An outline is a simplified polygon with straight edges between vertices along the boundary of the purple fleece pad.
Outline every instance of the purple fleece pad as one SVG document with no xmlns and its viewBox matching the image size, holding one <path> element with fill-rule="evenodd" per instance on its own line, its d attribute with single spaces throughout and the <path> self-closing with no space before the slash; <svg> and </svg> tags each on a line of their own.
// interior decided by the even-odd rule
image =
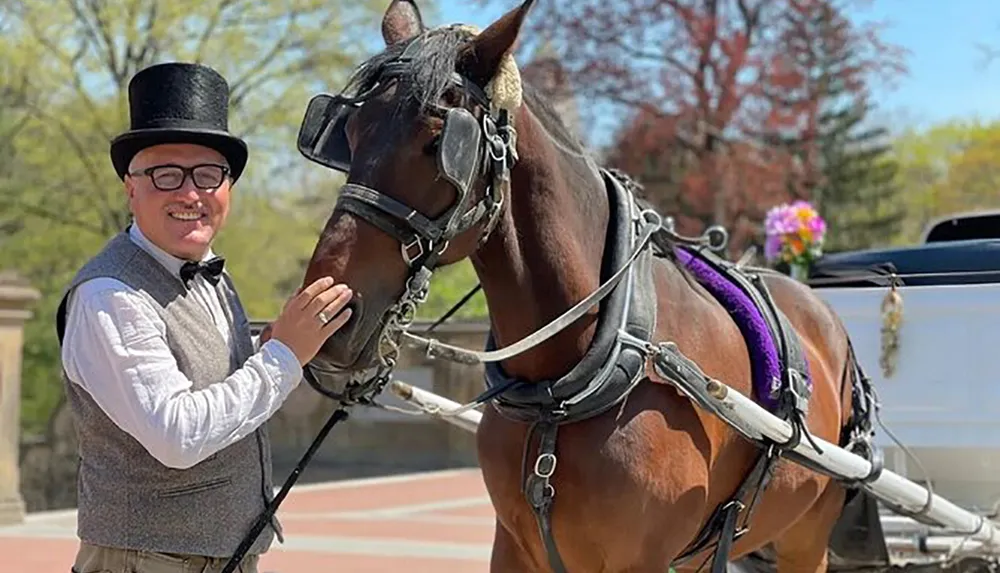
<svg viewBox="0 0 1000 573">
<path fill-rule="evenodd" d="M 675 248 L 678 258 L 706 289 L 712 294 L 731 316 L 745 338 L 749 351 L 752 370 L 752 385 L 755 397 L 766 409 L 772 412 L 777 405 L 777 399 L 781 389 L 782 367 L 777 346 L 764 318 L 748 296 L 725 276 L 683 248 Z"/>
</svg>

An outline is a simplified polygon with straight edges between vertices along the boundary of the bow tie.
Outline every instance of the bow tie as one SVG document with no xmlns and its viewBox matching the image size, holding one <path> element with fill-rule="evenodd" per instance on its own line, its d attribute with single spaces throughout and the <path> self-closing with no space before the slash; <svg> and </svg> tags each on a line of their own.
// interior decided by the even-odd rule
<svg viewBox="0 0 1000 573">
<path fill-rule="evenodd" d="M 197 274 L 202 274 L 206 279 L 214 285 L 219 284 L 220 276 L 224 269 L 225 259 L 221 257 L 215 257 L 205 262 L 198 262 L 190 261 L 183 264 L 180 270 L 180 277 L 186 286 Z"/>
</svg>

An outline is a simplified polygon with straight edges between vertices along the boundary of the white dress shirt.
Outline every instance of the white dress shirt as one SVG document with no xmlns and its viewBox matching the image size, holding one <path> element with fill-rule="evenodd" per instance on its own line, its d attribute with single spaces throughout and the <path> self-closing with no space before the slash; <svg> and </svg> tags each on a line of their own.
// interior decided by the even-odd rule
<svg viewBox="0 0 1000 573">
<path fill-rule="evenodd" d="M 191 380 L 181 373 L 166 340 L 166 326 L 149 302 L 134 290 L 116 279 L 101 277 L 84 282 L 75 289 L 70 304 L 61 356 L 63 366 L 70 380 L 85 389 L 116 425 L 136 439 L 154 457 L 166 466 L 177 468 L 190 467 L 250 434 L 272 415 L 301 380 L 302 369 L 294 353 L 281 342 L 272 338 L 258 348 L 258 341 L 254 341 L 256 353 L 226 379 L 199 390 L 193 390 Z M 191 289 L 213 318 L 217 328 L 234 352 L 230 325 L 216 291 L 199 273 L 191 283 Z M 184 262 L 152 244 L 133 222 L 129 237 L 177 277 Z"/>
</svg>

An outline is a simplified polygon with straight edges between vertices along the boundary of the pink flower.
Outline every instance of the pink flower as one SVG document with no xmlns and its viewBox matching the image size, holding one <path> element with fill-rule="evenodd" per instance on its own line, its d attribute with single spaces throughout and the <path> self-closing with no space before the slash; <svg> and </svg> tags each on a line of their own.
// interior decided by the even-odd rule
<svg viewBox="0 0 1000 573">
<path fill-rule="evenodd" d="M 769 261 L 782 260 L 790 263 L 795 262 L 804 263 L 820 255 L 827 224 L 809 202 L 798 200 L 788 204 L 781 204 L 770 209 L 766 214 L 764 224 L 766 236 L 765 247 L 765 256 Z"/>
</svg>

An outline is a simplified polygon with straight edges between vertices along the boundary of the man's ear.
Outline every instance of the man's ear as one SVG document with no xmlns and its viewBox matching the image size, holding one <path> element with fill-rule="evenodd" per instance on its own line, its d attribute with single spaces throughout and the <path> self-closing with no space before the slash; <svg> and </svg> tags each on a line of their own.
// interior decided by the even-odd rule
<svg viewBox="0 0 1000 573">
<path fill-rule="evenodd" d="M 135 181 L 133 177 L 127 174 L 126 174 L 124 178 L 123 185 L 124 192 L 127 199 L 130 200 L 134 199 L 135 191 Z"/>
</svg>

